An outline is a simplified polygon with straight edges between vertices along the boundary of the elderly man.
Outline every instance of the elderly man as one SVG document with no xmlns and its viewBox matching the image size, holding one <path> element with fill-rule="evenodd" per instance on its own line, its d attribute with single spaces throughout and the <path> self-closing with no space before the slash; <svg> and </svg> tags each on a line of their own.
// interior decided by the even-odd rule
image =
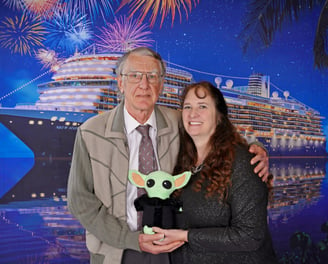
<svg viewBox="0 0 328 264">
<path fill-rule="evenodd" d="M 168 254 L 159 252 L 169 252 L 180 246 L 182 242 L 175 242 L 157 249 L 153 242 L 162 238 L 162 234 L 146 235 L 141 233 L 137 224 L 138 216 L 134 206 L 134 200 L 138 197 L 137 188 L 128 182 L 128 169 L 139 169 L 140 163 L 138 156 L 139 146 L 143 138 L 138 129 L 139 126 L 147 125 L 154 152 L 155 168 L 171 173 L 176 163 L 179 145 L 179 134 L 178 123 L 180 119 L 179 111 L 155 105 L 164 84 L 165 66 L 159 54 L 146 47 L 140 47 L 128 52 L 121 57 L 116 68 L 118 86 L 124 98 L 120 104 L 112 110 L 87 120 L 77 131 L 68 185 L 68 205 L 71 212 L 80 222 L 86 230 L 86 243 L 90 253 L 92 263 L 127 263 L 153 263 L 160 264 L 169 263 Z M 268 175 L 268 159 L 265 150 L 255 145 L 249 149 L 256 154 L 251 163 L 260 162 L 255 169 L 264 180 Z"/>
</svg>

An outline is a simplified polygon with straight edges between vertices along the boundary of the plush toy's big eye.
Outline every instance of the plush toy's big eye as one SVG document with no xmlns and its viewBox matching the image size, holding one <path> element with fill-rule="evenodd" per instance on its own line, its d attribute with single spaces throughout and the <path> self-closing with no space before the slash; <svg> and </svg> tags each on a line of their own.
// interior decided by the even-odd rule
<svg viewBox="0 0 328 264">
<path fill-rule="evenodd" d="M 169 181 L 163 181 L 163 183 L 162 184 L 165 189 L 170 189 L 172 187 L 172 183 Z"/>
<path fill-rule="evenodd" d="M 147 187 L 151 188 L 152 187 L 155 185 L 155 181 L 153 179 L 149 179 L 148 181 L 147 179 Z"/>
</svg>

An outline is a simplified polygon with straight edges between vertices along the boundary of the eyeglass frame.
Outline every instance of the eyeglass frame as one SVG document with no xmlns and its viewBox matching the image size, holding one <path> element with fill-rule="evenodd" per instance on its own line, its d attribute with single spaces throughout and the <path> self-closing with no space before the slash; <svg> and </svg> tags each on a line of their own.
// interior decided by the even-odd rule
<svg viewBox="0 0 328 264">
<path fill-rule="evenodd" d="M 165 76 L 156 72 L 146 72 L 133 71 L 129 72 L 124 74 L 124 73 L 119 74 L 122 76 L 126 76 L 128 81 L 131 83 L 137 83 L 141 82 L 144 75 L 145 75 L 148 82 L 151 83 L 155 83 L 161 81 L 159 80 Z M 149 79 L 149 75 L 155 75 L 159 78 L 156 80 Z M 135 74 L 136 75 L 135 77 L 136 81 L 131 81 L 130 78 L 131 74 Z M 140 77 L 137 77 L 138 76 Z"/>
</svg>

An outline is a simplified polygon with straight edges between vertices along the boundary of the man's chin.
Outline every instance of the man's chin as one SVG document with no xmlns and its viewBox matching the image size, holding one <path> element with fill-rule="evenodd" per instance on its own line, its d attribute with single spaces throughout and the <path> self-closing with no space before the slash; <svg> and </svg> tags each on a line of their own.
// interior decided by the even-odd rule
<svg viewBox="0 0 328 264">
<path fill-rule="evenodd" d="M 155 103 L 149 101 L 145 101 L 141 100 L 142 101 L 138 101 L 136 104 L 140 110 L 152 110 Z"/>
</svg>

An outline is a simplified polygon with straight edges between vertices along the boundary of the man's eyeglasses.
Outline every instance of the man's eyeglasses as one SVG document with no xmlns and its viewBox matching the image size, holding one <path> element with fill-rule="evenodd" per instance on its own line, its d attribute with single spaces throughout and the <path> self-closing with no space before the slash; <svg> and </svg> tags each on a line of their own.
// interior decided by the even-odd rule
<svg viewBox="0 0 328 264">
<path fill-rule="evenodd" d="M 160 78 L 164 77 L 162 76 L 164 75 L 159 75 L 158 73 L 154 72 L 145 72 L 147 73 L 139 72 L 129 72 L 126 74 L 121 74 L 121 76 L 126 76 L 128 81 L 131 83 L 138 83 L 142 80 L 143 76 L 144 75 L 145 75 L 149 83 L 155 83 L 159 82 Z"/>
</svg>

